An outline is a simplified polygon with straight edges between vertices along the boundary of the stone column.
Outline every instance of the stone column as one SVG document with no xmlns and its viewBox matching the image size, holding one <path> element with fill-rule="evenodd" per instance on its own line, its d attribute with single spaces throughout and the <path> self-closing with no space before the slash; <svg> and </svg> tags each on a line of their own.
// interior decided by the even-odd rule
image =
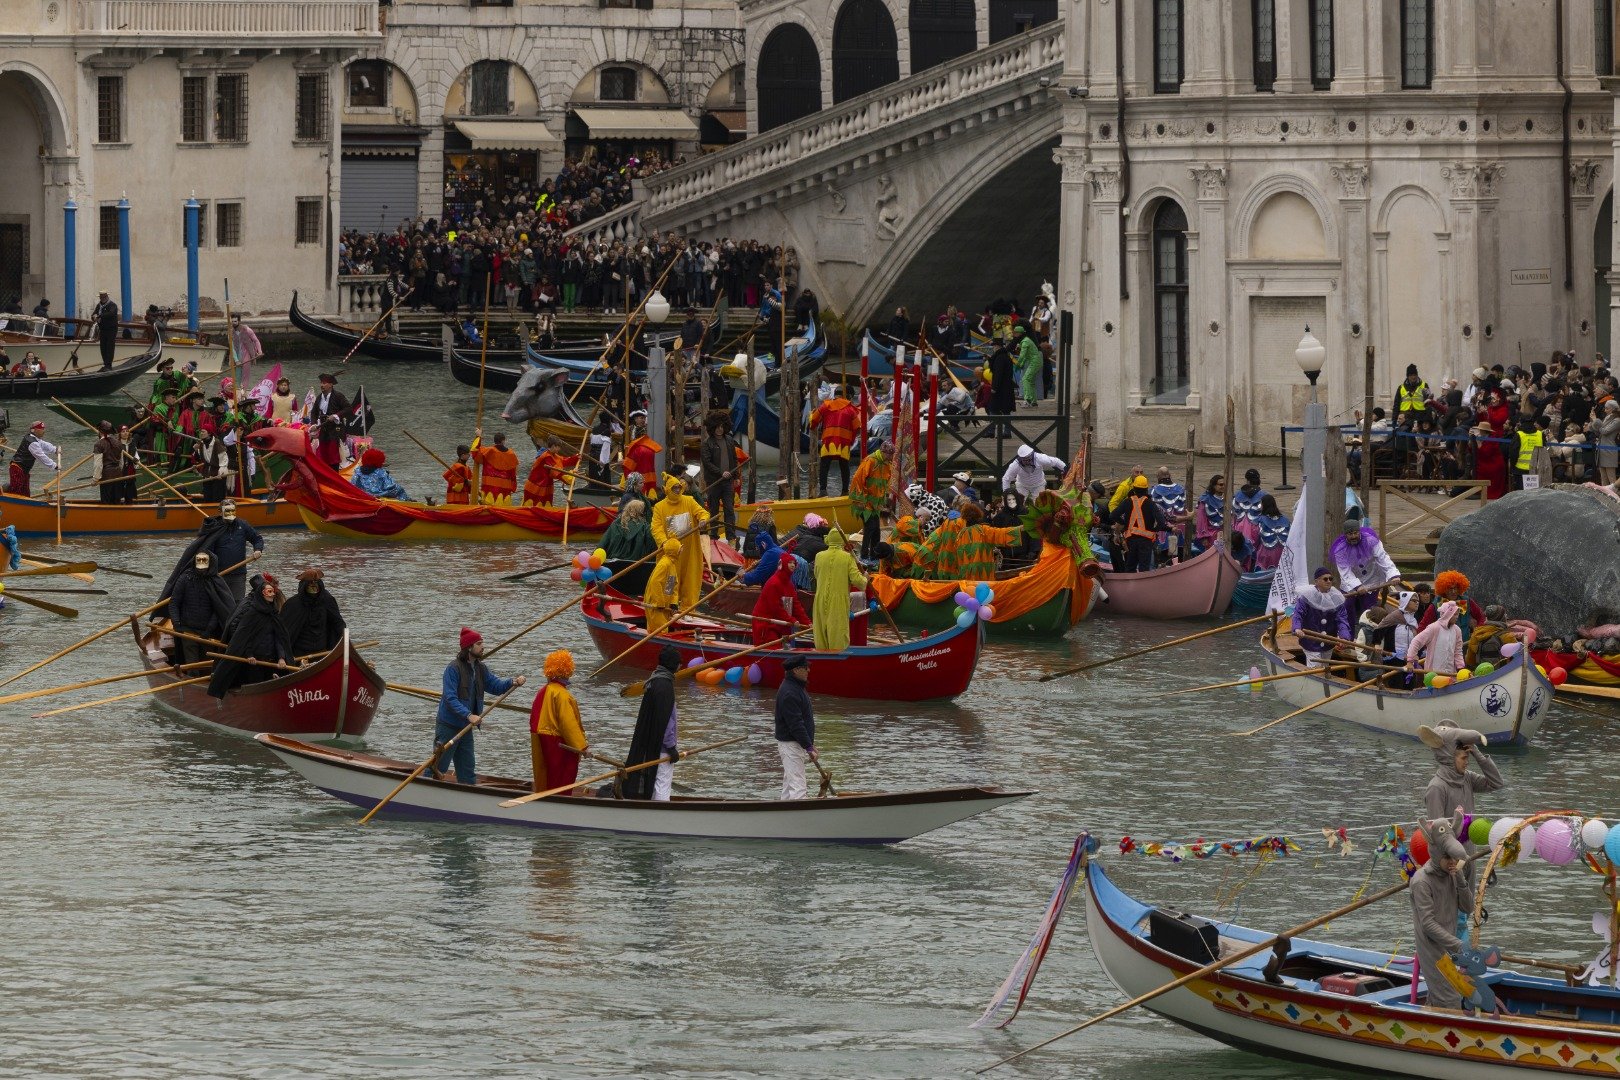
<svg viewBox="0 0 1620 1080">
<path fill-rule="evenodd" d="M 1054 161 L 1061 167 L 1059 263 L 1056 287 L 1059 311 L 1072 312 L 1076 336 L 1070 346 L 1070 378 L 1074 402 L 1089 390 L 1086 367 L 1081 362 L 1087 352 L 1086 335 L 1086 309 L 1083 297 L 1084 270 L 1092 256 L 1086 233 L 1087 216 L 1090 210 L 1090 185 L 1087 178 L 1087 149 L 1083 142 L 1086 123 L 1084 111 L 1079 109 L 1079 116 L 1072 125 L 1066 121 L 1065 128 L 1072 131 L 1077 127 L 1081 134 L 1076 142 L 1063 144 L 1054 151 Z"/>
<path fill-rule="evenodd" d="M 1572 264 L 1575 268 L 1571 299 L 1572 307 L 1570 316 L 1566 321 L 1578 332 L 1581 319 L 1588 319 L 1588 333 L 1594 332 L 1596 295 L 1595 274 L 1582 272 L 1582 267 L 1596 266 L 1595 235 L 1590 213 L 1603 171 L 1601 161 L 1584 157 L 1572 162 L 1568 179 L 1572 194 Z M 1610 356 L 1606 342 L 1594 342 L 1589 347 Z M 1589 348 L 1584 343 L 1580 347 L 1583 352 Z"/>
<path fill-rule="evenodd" d="M 1494 318 L 1494 287 L 1496 256 L 1496 184 L 1504 170 L 1500 163 L 1487 161 L 1464 161 L 1442 168 L 1442 176 L 1450 181 L 1453 219 L 1451 250 L 1457 255 L 1453 262 L 1455 292 L 1442 337 L 1454 359 L 1456 370 L 1468 371 L 1481 364 L 1483 336 L 1482 312 L 1489 310 Z"/>
<path fill-rule="evenodd" d="M 1340 348 L 1328 350 L 1347 359 L 1347 381 L 1352 397 L 1361 384 L 1357 379 L 1353 361 L 1362 356 L 1365 345 L 1376 337 L 1372 333 L 1371 309 L 1372 269 L 1369 254 L 1371 227 L 1368 215 L 1370 167 L 1366 161 L 1340 161 L 1330 169 L 1340 189 L 1340 262 L 1343 281 Z M 1382 387 L 1390 381 L 1383 376 L 1388 369 L 1389 357 L 1381 353 L 1376 357 L 1375 386 Z"/>
<path fill-rule="evenodd" d="M 1189 224 L 1199 235 L 1197 255 L 1189 249 L 1189 335 L 1190 391 L 1186 405 L 1197 410 L 1210 403 L 1201 437 L 1206 445 L 1218 444 L 1224 427 L 1224 396 L 1234 389 L 1228 313 L 1227 262 L 1227 170 L 1224 166 L 1206 163 L 1190 167 L 1189 174 L 1197 185 L 1196 214 Z"/>
<path fill-rule="evenodd" d="M 1091 189 L 1087 198 L 1090 212 L 1086 233 L 1092 240 L 1089 272 L 1082 270 L 1080 287 L 1088 301 L 1089 320 L 1082 324 L 1082 352 L 1090 355 L 1091 367 L 1080 380 L 1094 395 L 1097 444 L 1114 447 L 1124 444 L 1124 420 L 1127 397 L 1133 402 L 1139 399 L 1139 372 L 1126 368 L 1122 346 L 1123 333 L 1120 288 L 1124 267 L 1120 265 L 1119 239 L 1122 222 L 1119 210 L 1120 172 L 1115 164 L 1091 164 L 1084 172 Z"/>
</svg>

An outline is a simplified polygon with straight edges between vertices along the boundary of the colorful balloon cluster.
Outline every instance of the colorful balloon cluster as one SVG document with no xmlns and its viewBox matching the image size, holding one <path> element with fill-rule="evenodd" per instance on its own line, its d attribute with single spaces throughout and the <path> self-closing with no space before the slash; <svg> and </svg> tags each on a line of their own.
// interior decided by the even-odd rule
<svg viewBox="0 0 1620 1080">
<path fill-rule="evenodd" d="M 697 672 L 694 676 L 695 681 L 707 686 L 718 686 L 723 682 L 732 686 L 750 686 L 759 684 L 763 678 L 763 670 L 757 662 L 746 666 L 738 665 L 725 668 L 713 667 Z M 687 662 L 687 668 L 697 668 L 706 662 L 702 657 L 695 657 Z"/>
<path fill-rule="evenodd" d="M 1255 664 L 1249 670 L 1246 676 L 1239 680 L 1236 689 L 1238 693 L 1258 693 L 1264 689 L 1265 684 L 1257 681 L 1262 677 L 1259 667 Z"/>
<path fill-rule="evenodd" d="M 595 582 L 606 582 L 613 576 L 612 571 L 605 566 L 607 559 L 606 551 L 599 547 L 593 551 L 583 550 L 577 552 L 573 560 L 575 565 L 570 575 L 573 581 L 589 584 Z"/>
<path fill-rule="evenodd" d="M 995 613 L 992 603 L 995 593 L 987 582 L 978 582 L 972 595 L 965 591 L 955 592 L 955 621 L 960 628 L 968 628 L 976 619 L 989 622 L 994 621 Z"/>
</svg>

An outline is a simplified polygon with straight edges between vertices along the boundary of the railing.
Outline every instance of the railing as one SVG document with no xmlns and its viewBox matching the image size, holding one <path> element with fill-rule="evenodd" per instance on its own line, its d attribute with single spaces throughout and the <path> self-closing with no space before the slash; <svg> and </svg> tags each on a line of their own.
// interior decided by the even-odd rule
<svg viewBox="0 0 1620 1080">
<path fill-rule="evenodd" d="M 338 315 L 368 314 L 374 318 L 381 315 L 386 310 L 383 299 L 383 288 L 389 278 L 384 274 L 366 275 L 339 275 L 338 280 Z"/>
<path fill-rule="evenodd" d="M 377 0 L 80 0 L 79 31 L 88 33 L 142 35 L 256 35 L 286 37 L 374 34 L 379 32 Z"/>
<path fill-rule="evenodd" d="M 751 180 L 806 157 L 852 143 L 914 118 L 929 116 L 935 119 L 950 115 L 952 103 L 1044 73 L 1056 76 L 1064 59 L 1064 23 L 1049 23 L 985 49 L 971 53 L 890 86 L 884 87 L 696 160 L 647 177 L 646 215 L 650 217 Z"/>
<path fill-rule="evenodd" d="M 628 241 L 642 236 L 641 223 L 644 199 L 633 199 L 608 213 L 585 222 L 569 230 L 565 234 L 568 238 L 585 243 Z"/>
</svg>

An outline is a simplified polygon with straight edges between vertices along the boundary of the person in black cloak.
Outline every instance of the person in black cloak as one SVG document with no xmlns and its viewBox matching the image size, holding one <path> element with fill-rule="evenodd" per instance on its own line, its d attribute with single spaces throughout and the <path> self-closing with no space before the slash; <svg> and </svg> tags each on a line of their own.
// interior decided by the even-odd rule
<svg viewBox="0 0 1620 1080">
<path fill-rule="evenodd" d="M 212 555 L 204 550 L 193 554 L 192 564 L 177 569 L 166 612 L 175 630 L 189 634 L 218 640 L 223 629 L 230 620 L 236 605 L 223 581 L 216 573 Z M 175 638 L 182 663 L 204 661 L 211 645 L 181 637 Z"/>
<path fill-rule="evenodd" d="M 286 632 L 292 655 L 299 658 L 329 652 L 341 641 L 346 626 L 335 598 L 325 589 L 323 574 L 320 569 L 308 569 L 299 574 L 297 592 L 282 606 L 280 620 Z"/>
<path fill-rule="evenodd" d="M 657 669 L 645 684 L 630 748 L 625 764 L 631 767 L 666 755 L 670 760 L 652 769 L 643 769 L 623 776 L 621 789 L 622 797 L 631 799 L 666 801 L 671 797 L 673 763 L 679 756 L 677 745 L 677 713 L 675 700 L 674 675 L 680 664 L 680 653 L 675 647 L 666 645 L 660 650 Z"/>
<path fill-rule="evenodd" d="M 286 631 L 279 617 L 281 597 L 275 578 L 269 573 L 252 577 L 247 596 L 237 608 L 224 632 L 226 647 L 223 651 L 232 656 L 269 662 L 290 663 L 293 656 Z M 243 684 L 275 677 L 275 669 L 229 660 L 216 660 L 207 689 L 210 696 L 221 698 L 231 689 Z"/>
<path fill-rule="evenodd" d="M 992 354 L 988 363 L 991 374 L 991 394 L 988 412 L 992 415 L 1010 415 L 1016 411 L 1016 399 L 1018 383 L 1011 355 L 1003 343 Z"/>
</svg>

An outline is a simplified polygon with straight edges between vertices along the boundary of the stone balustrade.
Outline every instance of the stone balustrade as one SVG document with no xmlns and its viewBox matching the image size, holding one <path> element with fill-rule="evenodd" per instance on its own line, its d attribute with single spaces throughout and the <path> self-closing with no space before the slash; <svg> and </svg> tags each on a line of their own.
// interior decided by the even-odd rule
<svg viewBox="0 0 1620 1080">
<path fill-rule="evenodd" d="M 586 243 L 629 241 L 642 235 L 641 223 L 644 200 L 633 199 L 610 212 L 574 227 L 564 234 L 571 240 Z"/>
<path fill-rule="evenodd" d="M 253 39 L 329 38 L 380 33 L 377 0 L 79 0 L 79 32 L 114 37 L 225 36 Z"/>
<path fill-rule="evenodd" d="M 388 279 L 386 274 L 372 274 L 368 275 L 339 275 L 338 280 L 338 316 L 367 315 L 374 319 L 381 316 L 386 309 L 383 297 L 383 288 Z"/>
</svg>

